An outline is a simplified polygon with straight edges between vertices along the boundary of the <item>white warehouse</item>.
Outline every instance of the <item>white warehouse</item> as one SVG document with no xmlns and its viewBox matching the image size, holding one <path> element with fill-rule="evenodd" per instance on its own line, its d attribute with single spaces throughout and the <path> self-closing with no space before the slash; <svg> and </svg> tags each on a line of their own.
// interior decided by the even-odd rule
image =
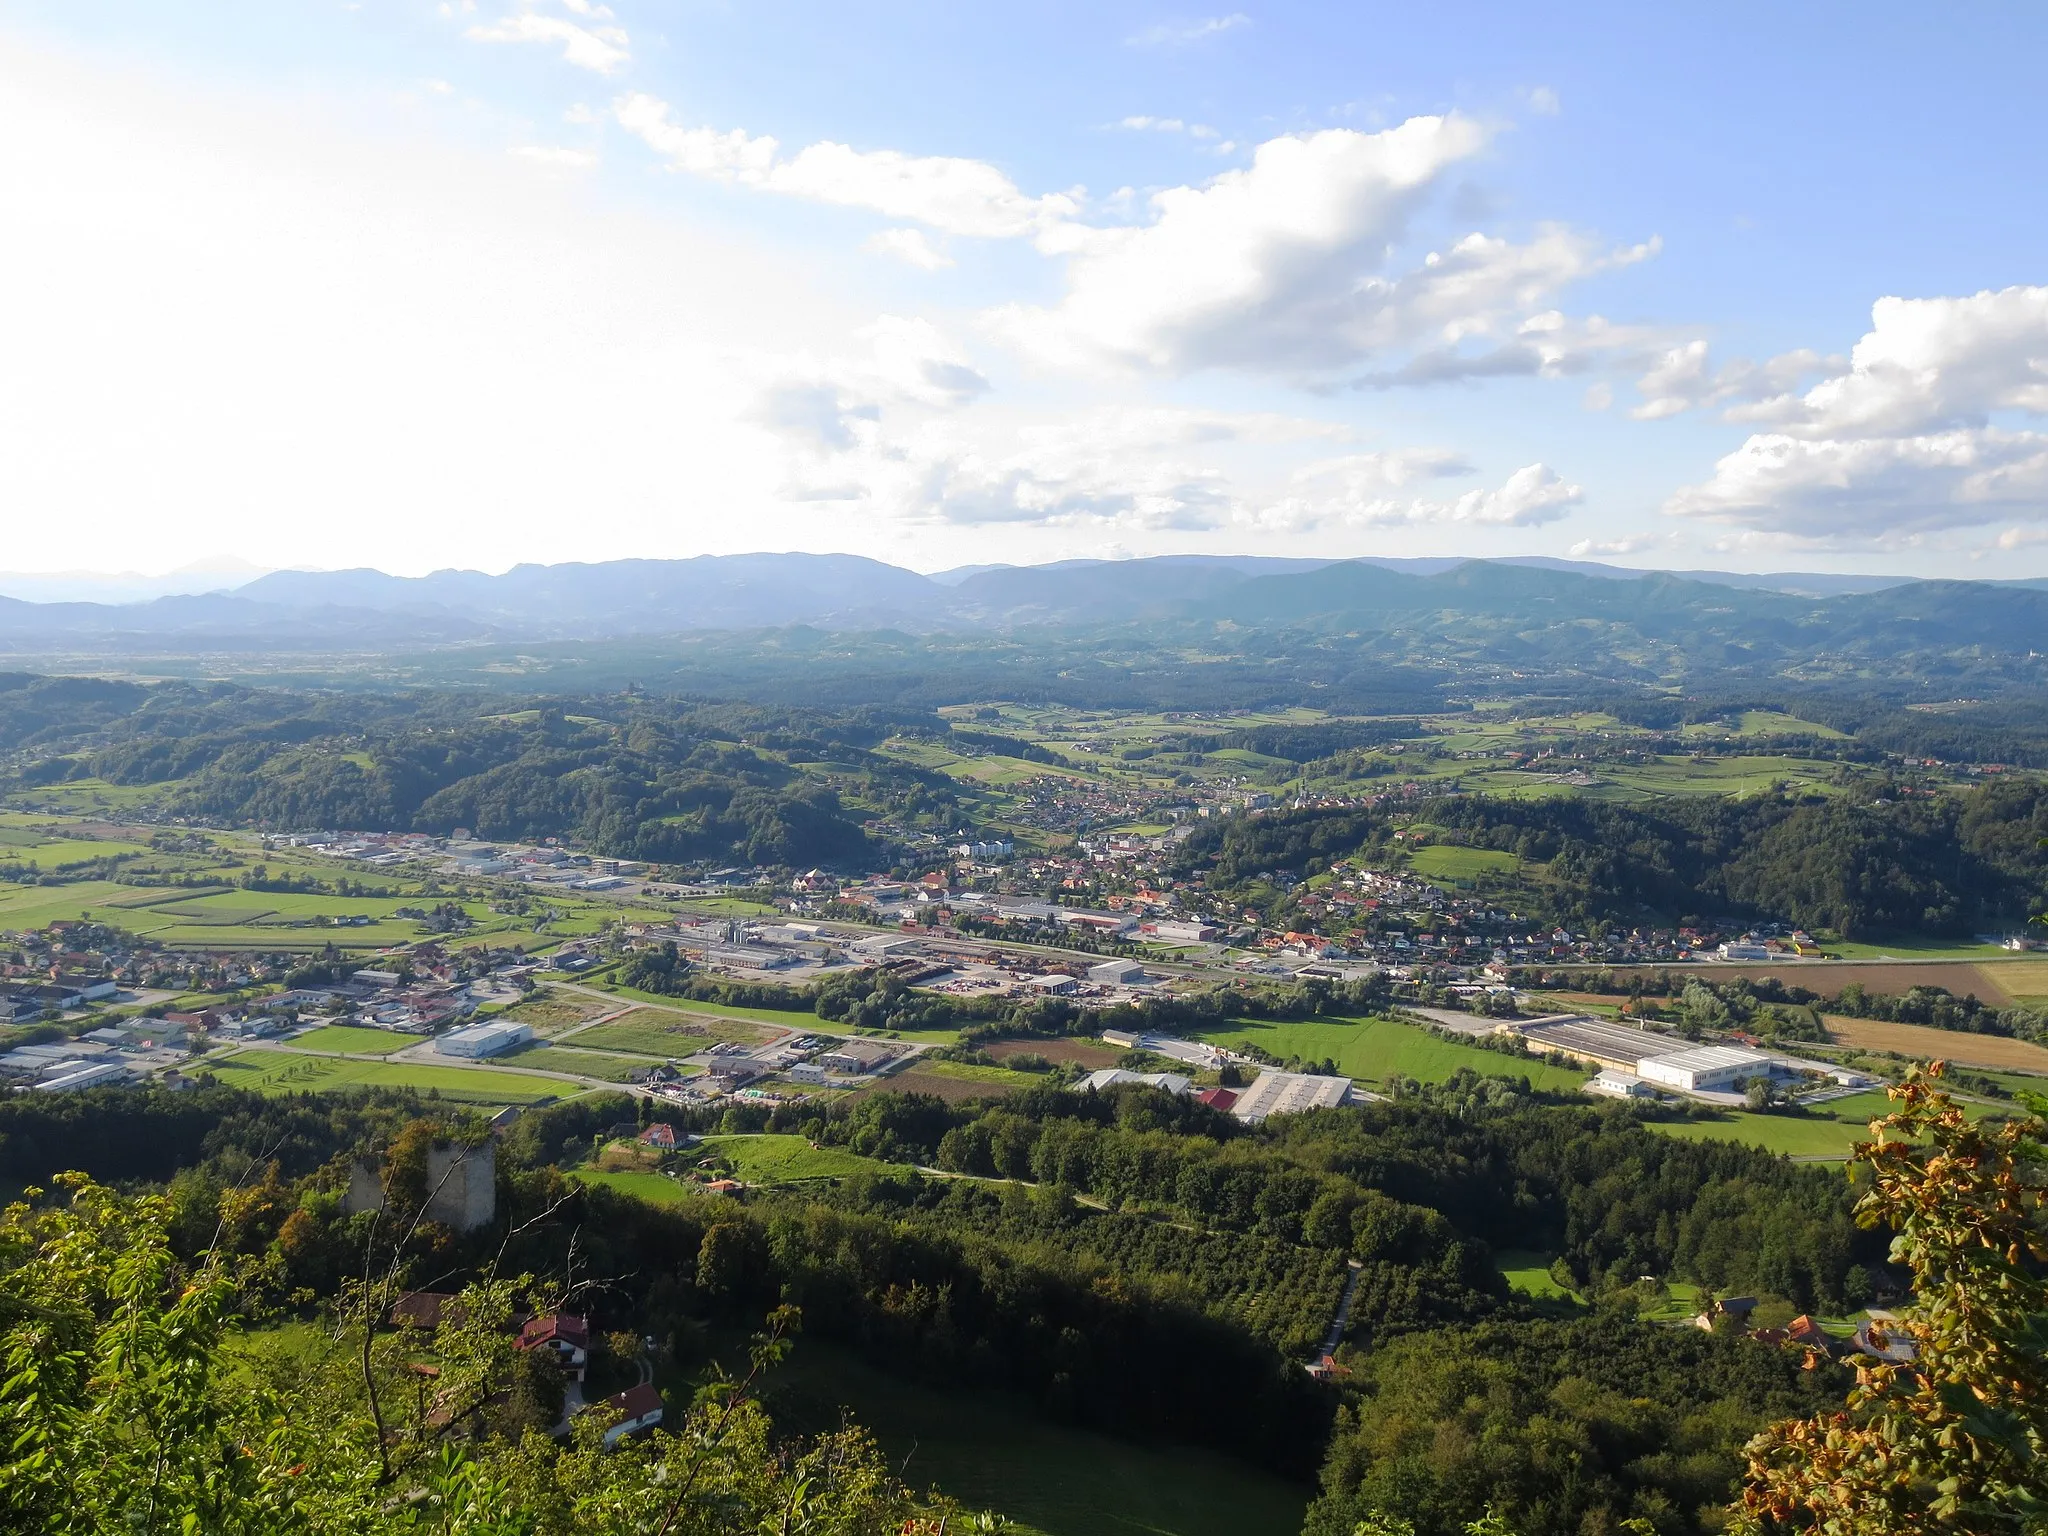
<svg viewBox="0 0 2048 1536">
<path fill-rule="evenodd" d="M 532 1030 L 523 1023 L 497 1022 L 472 1025 L 452 1031 L 438 1039 L 435 1044 L 436 1051 L 443 1055 L 474 1059 L 501 1054 L 533 1039 Z"/>
<path fill-rule="evenodd" d="M 1703 1046 L 1669 1055 L 1642 1059 L 1636 1066 L 1639 1078 L 1684 1092 L 1722 1091 L 1747 1078 L 1773 1076 L 1772 1059 L 1756 1052 L 1721 1046 Z"/>
</svg>

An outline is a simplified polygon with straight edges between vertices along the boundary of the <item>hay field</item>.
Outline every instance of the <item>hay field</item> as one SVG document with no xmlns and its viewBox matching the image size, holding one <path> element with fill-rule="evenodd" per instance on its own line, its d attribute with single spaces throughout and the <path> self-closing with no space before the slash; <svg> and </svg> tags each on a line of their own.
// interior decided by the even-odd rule
<svg viewBox="0 0 2048 1536">
<path fill-rule="evenodd" d="M 1831 1038 L 1837 1043 L 1861 1049 L 1894 1052 L 1926 1060 L 1939 1059 L 1965 1066 L 2026 1070 L 2048 1074 L 2048 1047 L 2007 1037 L 1944 1030 L 1923 1026 L 1826 1015 L 1824 1020 Z"/>
</svg>

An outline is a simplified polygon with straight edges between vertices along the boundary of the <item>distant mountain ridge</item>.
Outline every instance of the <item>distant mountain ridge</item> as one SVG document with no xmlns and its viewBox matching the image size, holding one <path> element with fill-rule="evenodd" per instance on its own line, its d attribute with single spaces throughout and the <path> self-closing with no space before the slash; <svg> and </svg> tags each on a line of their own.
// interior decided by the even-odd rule
<svg viewBox="0 0 2048 1536">
<path fill-rule="evenodd" d="M 857 555 L 767 554 L 518 566 L 500 575 L 456 569 L 407 578 L 368 568 L 326 572 L 274 571 L 229 591 L 125 604 L 0 602 L 0 649 L 19 655 L 376 652 L 464 645 L 619 641 L 710 632 L 808 630 L 923 635 L 1045 628 L 1158 635 L 1236 629 L 1364 635 L 1506 664 L 1518 657 L 1581 668 L 1647 646 L 1641 665 L 1667 672 L 1673 660 L 1726 667 L 1848 649 L 1861 658 L 1973 648 L 2006 655 L 2048 652 L 2048 592 L 2035 583 L 1969 583 L 1795 573 L 1772 576 L 1655 572 L 1539 557 L 1486 560 L 1378 557 L 1334 560 L 1240 556 L 1179 556 L 964 568 L 929 576 Z"/>
</svg>

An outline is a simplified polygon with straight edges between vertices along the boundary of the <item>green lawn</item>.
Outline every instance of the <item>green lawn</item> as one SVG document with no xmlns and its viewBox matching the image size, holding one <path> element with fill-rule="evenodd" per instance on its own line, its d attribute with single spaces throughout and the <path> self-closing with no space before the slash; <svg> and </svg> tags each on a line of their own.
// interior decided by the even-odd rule
<svg viewBox="0 0 2048 1536">
<path fill-rule="evenodd" d="M 1512 1290 L 1539 1300 L 1583 1301 L 1577 1294 L 1559 1285 L 1550 1275 L 1550 1265 L 1555 1256 L 1527 1250 L 1499 1250 L 1495 1255 L 1498 1266 Z"/>
<path fill-rule="evenodd" d="M 837 1428 L 844 1410 L 878 1438 L 893 1467 L 914 1487 L 936 1487 L 974 1509 L 992 1509 L 1012 1519 L 1020 1536 L 1294 1536 L 1313 1491 L 1212 1451 L 1135 1444 L 1045 1422 L 1023 1400 L 971 1389 L 937 1391 L 888 1376 L 837 1347 L 805 1339 L 770 1379 L 765 1399 L 778 1424 L 806 1434 Z"/>
<path fill-rule="evenodd" d="M 1521 861 L 1513 854 L 1451 845 L 1431 845 L 1414 850 L 1409 857 L 1410 869 L 1430 880 L 1473 881 L 1486 874 L 1512 874 L 1519 870 Z"/>
<path fill-rule="evenodd" d="M 603 1186 L 657 1205 L 678 1205 L 700 1197 L 686 1191 L 678 1181 L 657 1173 L 633 1171 L 602 1171 L 578 1168 L 570 1171 L 570 1176 L 578 1181 Z"/>
<path fill-rule="evenodd" d="M 307 1050 L 377 1055 L 382 1056 L 419 1043 L 423 1037 L 396 1033 L 388 1030 L 341 1025 L 327 1025 L 288 1040 L 291 1046 Z"/>
<path fill-rule="evenodd" d="M 574 1086 L 550 1080 L 479 1069 L 322 1058 L 259 1049 L 245 1051 L 204 1065 L 225 1084 L 271 1094 L 326 1092 L 359 1088 L 411 1088 L 424 1092 L 436 1089 L 443 1099 L 484 1104 L 524 1104 L 543 1097 L 556 1097 L 575 1092 Z"/>
<path fill-rule="evenodd" d="M 769 1185 L 845 1176 L 861 1172 L 906 1172 L 905 1165 L 886 1163 L 832 1147 L 811 1147 L 806 1137 L 798 1135 L 757 1134 L 704 1137 L 705 1145 L 734 1166 L 736 1176 L 746 1183 Z"/>
<path fill-rule="evenodd" d="M 1255 1045 L 1281 1061 L 1295 1055 L 1309 1061 L 1333 1060 L 1341 1072 L 1372 1085 L 1395 1073 L 1425 1082 L 1445 1081 L 1461 1066 L 1483 1075 L 1528 1079 L 1534 1088 L 1573 1093 L 1591 1076 L 1591 1072 L 1560 1068 L 1442 1039 L 1418 1027 L 1386 1019 L 1335 1020 L 1326 1018 L 1308 1021 L 1241 1021 L 1199 1033 L 1199 1038 L 1223 1045 Z"/>
<path fill-rule="evenodd" d="M 1791 1156 L 1847 1160 L 1855 1144 L 1871 1140 L 1869 1120 L 1888 1114 L 1892 1106 L 1882 1090 L 1875 1090 L 1816 1105 L 1804 1115 L 1764 1114 L 1733 1110 L 1716 1119 L 1652 1124 L 1654 1130 L 1691 1140 L 1721 1139 L 1743 1141 Z M 1965 1114 L 1974 1119 L 1993 1112 L 1983 1105 L 1964 1105 Z"/>
<path fill-rule="evenodd" d="M 1829 939 L 1821 946 L 1827 955 L 1852 960 L 1879 960 L 1887 958 L 1984 960 L 2018 958 L 1997 945 L 1913 935 L 1900 935 L 1864 942 Z M 1829 990 L 1817 985 L 1815 990 Z M 1825 979 L 1825 971 L 1817 973 Z"/>
</svg>

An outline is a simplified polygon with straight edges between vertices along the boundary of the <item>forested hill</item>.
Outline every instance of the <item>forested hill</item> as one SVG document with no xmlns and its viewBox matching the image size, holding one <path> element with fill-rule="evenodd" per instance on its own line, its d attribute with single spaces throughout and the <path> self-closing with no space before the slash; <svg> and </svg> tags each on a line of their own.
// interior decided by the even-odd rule
<svg viewBox="0 0 2048 1536">
<path fill-rule="evenodd" d="M 569 838 L 598 853 L 649 860 L 866 867 L 880 851 L 862 825 L 880 816 L 951 822 L 956 801 L 952 780 L 870 750 L 898 732 L 946 736 L 947 722 L 923 712 L 856 710 L 828 714 L 616 696 L 565 703 L 434 693 L 401 696 L 0 677 L 0 750 L 12 755 L 17 788 L 91 777 L 116 785 L 159 785 L 149 808 L 159 817 L 278 830 L 365 829 L 448 832 L 459 826 L 498 839 Z"/>
<path fill-rule="evenodd" d="M 1896 796 L 1879 784 L 1850 794 L 1686 798 L 1635 806 L 1568 799 L 1530 801 L 1447 796 L 1386 811 L 1309 809 L 1206 824 L 1181 846 L 1182 868 L 1205 871 L 1213 888 L 1226 891 L 1280 874 L 1308 877 L 1361 850 L 1398 863 L 1402 850 L 1429 840 L 1509 853 L 1523 861 L 1523 875 L 1501 886 L 1521 912 L 1580 928 L 1593 923 L 1689 922 L 1721 915 L 1765 917 L 1851 936 L 1887 930 L 1961 934 L 2023 919 L 2048 907 L 2048 794 L 2037 782 L 2005 781 L 1947 794 Z"/>
</svg>

